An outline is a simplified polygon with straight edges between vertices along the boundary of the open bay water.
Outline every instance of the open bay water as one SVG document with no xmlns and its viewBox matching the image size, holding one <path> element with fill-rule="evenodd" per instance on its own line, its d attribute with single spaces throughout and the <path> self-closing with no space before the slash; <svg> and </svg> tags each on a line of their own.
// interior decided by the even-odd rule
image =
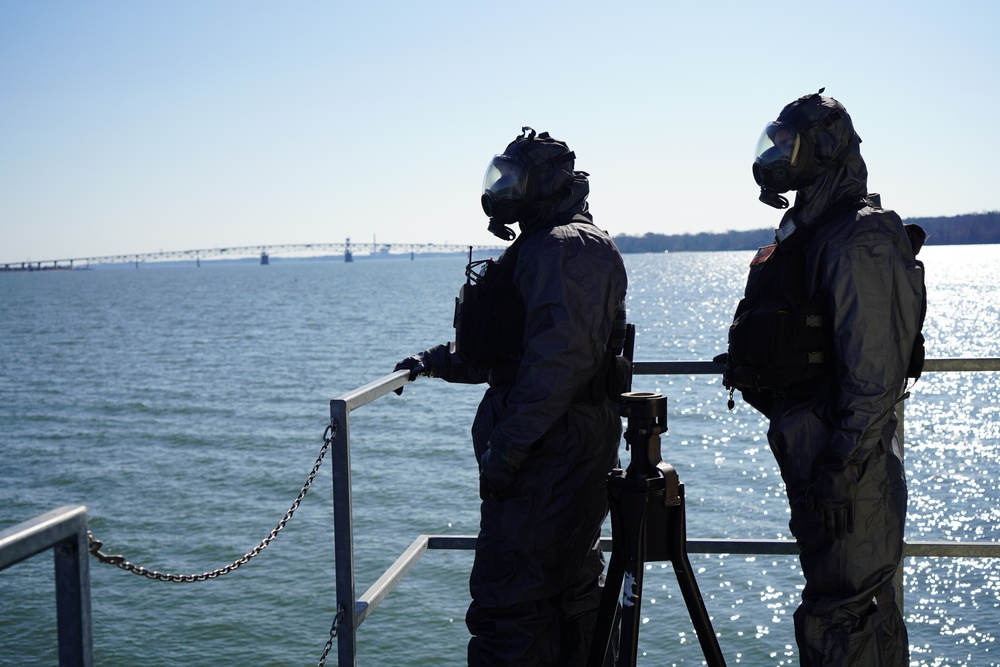
<svg viewBox="0 0 1000 667">
<path fill-rule="evenodd" d="M 330 399 L 390 372 L 399 358 L 451 338 L 454 297 L 463 279 L 464 256 L 413 260 L 305 261 L 125 267 L 0 275 L 0 528 L 68 504 L 86 504 L 91 529 L 109 552 L 157 571 L 195 575 L 224 566 L 254 548 L 280 520 L 298 493 L 323 444 Z M 95 661 L 98 666 L 315 665 L 327 639 L 335 608 L 331 471 L 328 460 L 287 528 L 260 555 L 234 573 L 201 583 L 175 584 L 148 580 L 90 559 Z M 478 525 L 478 482 L 468 432 L 482 388 L 424 378 L 351 414 L 356 589 L 362 593 L 420 533 L 475 535 Z M 686 483 L 688 537 L 790 539 L 784 487 L 766 443 L 764 420 L 742 401 L 730 412 L 719 377 L 705 376 L 637 376 L 634 389 L 667 396 L 669 432 L 663 438 L 663 455 Z M 919 380 L 906 404 L 906 462 L 910 491 L 908 540 L 996 541 L 1000 535 L 1000 373 L 932 373 Z M 625 255 L 629 276 L 629 319 L 637 325 L 636 360 L 709 359 L 722 350 L 753 252 Z M 913 665 L 977 667 L 1000 664 L 1000 577 L 995 560 L 910 558 L 905 563 L 905 601 Z M 690 555 L 728 665 L 797 665 L 791 618 L 803 583 L 795 556 Z M 470 552 L 431 551 L 359 629 L 359 665 L 464 665 Z M 997 246 L 925 247 L 929 298 L 926 332 L 929 357 L 1000 357 L 1000 258 Z M 0 572 L 0 666 L 57 664 L 52 559 L 48 552 Z M 702 654 L 669 563 L 649 563 L 644 581 L 639 665 L 702 665 Z"/>
</svg>

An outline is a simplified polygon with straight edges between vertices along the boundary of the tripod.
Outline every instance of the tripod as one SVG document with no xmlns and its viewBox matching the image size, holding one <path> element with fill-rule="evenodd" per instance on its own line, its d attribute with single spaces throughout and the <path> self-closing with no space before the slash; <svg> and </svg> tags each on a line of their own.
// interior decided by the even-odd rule
<svg viewBox="0 0 1000 667">
<path fill-rule="evenodd" d="M 654 393 L 629 392 L 622 394 L 623 413 L 629 422 L 624 436 L 631 449 L 631 461 L 626 471 L 614 469 L 607 480 L 612 524 L 613 547 L 588 667 L 602 667 L 605 663 L 615 626 L 620 626 L 618 655 L 614 663 L 617 667 L 636 664 L 644 565 L 646 561 L 671 560 L 690 616 L 709 667 L 725 667 L 725 662 L 687 556 L 684 488 L 674 468 L 663 461 L 660 452 L 660 434 L 666 431 L 666 398 Z M 621 608 L 617 603 L 621 591 Z"/>
</svg>

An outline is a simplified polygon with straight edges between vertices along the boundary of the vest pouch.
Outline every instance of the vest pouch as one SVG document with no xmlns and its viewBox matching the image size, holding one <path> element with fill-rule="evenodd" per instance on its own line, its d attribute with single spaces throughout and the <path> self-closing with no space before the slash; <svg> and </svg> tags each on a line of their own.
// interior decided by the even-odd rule
<svg viewBox="0 0 1000 667">
<path fill-rule="evenodd" d="M 511 278 L 500 263 L 488 261 L 482 275 L 461 285 L 457 299 L 454 319 L 456 351 L 462 362 L 473 367 L 486 369 L 516 364 L 523 351 L 524 309 L 516 292 Z"/>
<path fill-rule="evenodd" d="M 915 380 L 920 378 L 924 366 L 925 358 L 925 340 L 923 334 L 918 332 L 916 336 L 907 368 L 906 377 Z"/>
<path fill-rule="evenodd" d="M 772 327 L 776 318 L 766 316 L 761 309 L 755 307 L 745 308 L 745 298 L 737 308 L 737 315 L 729 329 L 729 337 L 727 366 L 724 376 L 724 384 L 728 387 L 743 390 L 758 390 L 762 368 L 770 355 L 770 345 L 764 343 L 773 338 L 773 329 L 763 332 L 759 331 L 762 326 Z"/>
<path fill-rule="evenodd" d="M 911 352 L 905 377 L 916 380 L 920 378 L 925 363 L 925 339 L 922 333 L 927 308 L 923 261 L 915 260 L 908 273 L 913 289 L 920 294 L 921 302 L 918 323 L 918 329 Z M 925 239 L 926 235 L 916 224 L 906 225 L 906 230 L 911 239 L 916 254 L 922 245 L 921 234 Z M 918 240 L 914 242 L 914 235 Z"/>
<path fill-rule="evenodd" d="M 753 391 L 781 389 L 801 381 L 820 377 L 832 372 L 833 364 L 831 327 L 827 321 L 823 298 L 813 298 L 792 306 L 785 302 L 767 301 L 748 306 L 745 300 L 741 302 L 729 333 L 729 351 L 724 381 L 728 387 Z"/>
<path fill-rule="evenodd" d="M 489 332 L 483 330 L 482 317 L 477 315 L 482 306 L 481 301 L 482 286 L 479 284 L 467 283 L 461 286 L 456 302 L 454 320 L 456 353 L 464 363 L 477 367 L 482 367 L 493 341 L 485 339 Z"/>
</svg>

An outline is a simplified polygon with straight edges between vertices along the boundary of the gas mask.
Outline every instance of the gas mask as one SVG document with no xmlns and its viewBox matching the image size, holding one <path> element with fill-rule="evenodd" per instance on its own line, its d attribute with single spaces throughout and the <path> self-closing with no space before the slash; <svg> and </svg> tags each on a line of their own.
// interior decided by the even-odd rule
<svg viewBox="0 0 1000 667">
<path fill-rule="evenodd" d="M 776 120 L 766 125 L 757 143 L 753 168 L 754 179 L 761 188 L 760 201 L 779 209 L 787 208 L 790 202 L 780 194 L 793 190 L 798 191 L 813 185 L 825 173 L 837 167 L 860 141 L 855 132 L 845 108 L 833 98 L 822 97 L 823 89 L 816 93 L 804 96 L 785 106 Z"/>
<path fill-rule="evenodd" d="M 496 155 L 491 161 L 484 176 L 481 204 L 485 213 L 490 219 L 488 228 L 490 232 L 502 239 L 509 241 L 516 235 L 509 226 L 516 222 L 519 214 L 527 198 L 529 179 L 528 169 L 518 159 L 503 155 Z"/>
<path fill-rule="evenodd" d="M 790 124 L 779 121 L 768 123 L 760 136 L 755 153 L 755 159 L 752 168 L 754 179 L 761 188 L 760 201 L 779 209 L 787 208 L 790 202 L 780 194 L 804 187 L 814 182 L 818 174 L 814 159 L 814 140 L 811 134 L 804 135 Z"/>
<path fill-rule="evenodd" d="M 488 166 L 484 176 L 481 203 L 484 211 L 490 219 L 488 230 L 502 240 L 512 241 L 516 233 L 509 227 L 518 221 L 524 231 L 526 225 L 533 224 L 562 197 L 567 195 L 574 178 L 573 163 L 575 156 L 565 143 L 552 138 L 547 132 L 537 134 L 532 128 L 525 126 L 519 136 L 507 146 L 503 154 L 494 156 Z"/>
</svg>

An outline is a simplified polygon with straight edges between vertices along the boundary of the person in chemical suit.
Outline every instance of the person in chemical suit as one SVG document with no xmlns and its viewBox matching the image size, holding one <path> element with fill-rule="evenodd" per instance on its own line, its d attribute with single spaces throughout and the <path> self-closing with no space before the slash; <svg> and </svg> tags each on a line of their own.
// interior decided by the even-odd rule
<svg viewBox="0 0 1000 667">
<path fill-rule="evenodd" d="M 624 339 L 627 277 L 621 255 L 609 235 L 596 226 L 588 209 L 589 184 L 586 172 L 574 171 L 574 155 L 565 143 L 527 127 L 487 167 L 481 200 L 492 232 L 506 241 L 516 237 L 511 225 L 517 224 L 521 233 L 496 261 L 470 263 L 456 309 L 456 340 L 403 359 L 396 368 L 453 382 L 488 383 L 471 430 L 480 476 L 481 520 L 470 584 L 472 601 L 465 620 L 472 637 L 468 646 L 468 665 L 585 665 L 601 599 L 604 561 L 598 539 L 608 508 L 606 477 L 618 462 L 621 422 L 618 401 L 622 379 L 619 353 Z"/>
<path fill-rule="evenodd" d="M 923 241 L 922 229 L 903 224 L 897 213 L 880 207 L 879 196 L 867 193 L 867 169 L 859 148 L 861 141 L 844 106 L 821 91 L 790 102 L 760 136 L 753 167 L 762 202 L 781 209 L 789 205 L 782 193 L 796 191 L 794 205 L 785 211 L 776 232 L 776 244 L 760 249 L 752 261 L 744 298 L 739 304 L 729 336 L 725 382 L 769 418 L 768 442 L 781 470 L 791 508 L 790 529 L 797 542 L 806 583 L 793 619 L 801 666 L 908 666 L 908 640 L 893 582 L 901 573 L 907 492 L 895 408 L 905 395 L 907 376 L 918 376 L 923 350 L 920 333 L 925 307 L 923 264 L 914 258 Z"/>
</svg>

